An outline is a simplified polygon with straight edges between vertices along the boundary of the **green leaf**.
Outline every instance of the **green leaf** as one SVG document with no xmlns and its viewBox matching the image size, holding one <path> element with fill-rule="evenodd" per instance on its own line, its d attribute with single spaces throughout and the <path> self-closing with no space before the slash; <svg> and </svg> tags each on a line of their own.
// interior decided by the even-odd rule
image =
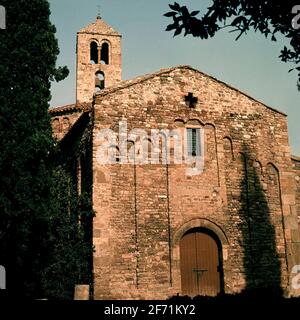
<svg viewBox="0 0 300 320">
<path fill-rule="evenodd" d="M 174 37 L 181 34 L 183 27 L 184 26 L 179 26 L 181 27 L 177 28 L 174 34 Z"/>
<path fill-rule="evenodd" d="M 236 26 L 241 24 L 241 23 L 245 21 L 245 17 L 241 16 L 239 16 L 233 20 L 231 24 L 232 26 Z"/>
<path fill-rule="evenodd" d="M 191 17 L 190 16 L 189 12 L 186 6 L 182 6 L 184 7 L 181 7 L 180 11 L 183 17 L 187 18 Z"/>
<path fill-rule="evenodd" d="M 190 14 L 190 16 L 195 16 L 199 14 L 201 12 L 199 11 L 192 11 Z"/>
<path fill-rule="evenodd" d="M 175 11 L 179 11 L 181 7 L 180 6 L 177 2 L 174 2 L 174 5 L 169 4 L 169 6 L 171 9 Z"/>
<path fill-rule="evenodd" d="M 176 24 L 169 24 L 165 30 L 166 31 L 170 31 L 175 29 L 179 26 Z"/>
<path fill-rule="evenodd" d="M 164 16 L 167 17 L 172 17 L 176 16 L 177 13 L 175 12 L 167 12 L 169 13 L 165 13 Z"/>
</svg>

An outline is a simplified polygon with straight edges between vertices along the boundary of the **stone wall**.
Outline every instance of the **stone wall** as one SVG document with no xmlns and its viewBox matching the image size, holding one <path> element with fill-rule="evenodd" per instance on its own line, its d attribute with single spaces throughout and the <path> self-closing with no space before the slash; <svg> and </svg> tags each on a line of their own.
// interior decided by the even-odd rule
<svg viewBox="0 0 300 320">
<path fill-rule="evenodd" d="M 294 247 L 293 245 L 291 268 L 292 269 L 293 267 L 298 265 L 298 270 L 300 267 L 300 215 L 300 158 L 295 156 L 292 157 L 293 167 L 295 172 L 296 194 L 296 210 L 297 214 L 298 230 L 293 230 L 291 234 L 292 238 L 294 242 Z M 299 290 L 294 290 L 292 293 L 296 295 L 297 293 L 299 296 Z M 294 276 L 297 271 L 291 274 L 291 278 L 295 277 Z"/>
<path fill-rule="evenodd" d="M 64 138 L 66 134 L 70 131 L 72 127 L 79 118 L 82 113 L 82 111 L 76 109 L 69 112 L 61 112 L 53 110 L 51 110 L 51 117 L 52 115 L 51 121 L 53 133 L 54 137 L 58 140 L 60 140 Z"/>
<path fill-rule="evenodd" d="M 297 189 L 296 196 L 296 202 L 298 218 L 300 219 L 300 157 L 293 156 L 292 159 L 293 167 L 295 171 L 296 191 Z M 298 221 L 299 222 L 300 224 L 300 221 Z"/>
<path fill-rule="evenodd" d="M 222 243 L 224 278 L 224 290 L 228 293 L 239 292 L 246 288 L 280 285 L 289 292 L 289 269 L 294 260 L 296 220 L 295 186 L 288 137 L 286 116 L 218 81 L 188 67 L 180 67 L 167 70 L 135 80 L 121 83 L 118 87 L 106 90 L 96 95 L 93 137 L 93 202 L 96 215 L 94 222 L 94 274 L 96 299 L 163 299 L 181 292 L 179 242 L 185 231 L 195 227 L 205 227 L 215 232 Z M 186 127 L 195 127 L 204 129 L 205 160 L 203 173 L 198 175 L 187 175 L 187 164 L 120 164 L 102 165 L 97 160 L 100 143 L 98 134 L 100 129 L 111 129 L 118 132 L 118 122 L 127 118 L 128 129 L 141 128 L 148 132 L 152 129 L 177 129 L 183 132 Z M 184 97 L 190 92 L 199 100 L 194 108 L 190 108 Z"/>
<path fill-rule="evenodd" d="M 121 41 L 121 35 L 114 32 L 103 23 L 101 19 L 97 19 L 95 26 L 97 30 L 88 30 L 90 29 L 80 31 L 77 35 L 77 82 L 76 86 L 77 94 L 77 103 L 88 102 L 92 102 L 95 91 L 96 72 L 103 72 L 105 76 L 105 87 L 110 87 L 121 81 L 122 73 Z M 90 45 L 92 41 L 97 42 L 98 50 L 100 52 L 102 44 L 105 42 L 109 44 L 109 64 L 102 64 L 100 60 L 100 54 L 98 63 L 94 64 L 90 62 Z M 99 22 L 100 26 L 96 26 Z M 105 30 L 102 29 L 106 26 Z"/>
</svg>

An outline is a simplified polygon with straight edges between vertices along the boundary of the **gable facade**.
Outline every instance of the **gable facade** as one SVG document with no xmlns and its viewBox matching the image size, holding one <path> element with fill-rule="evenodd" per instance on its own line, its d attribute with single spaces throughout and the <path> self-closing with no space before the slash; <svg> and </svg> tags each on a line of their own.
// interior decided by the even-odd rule
<svg viewBox="0 0 300 320">
<path fill-rule="evenodd" d="M 95 295 L 101 298 L 143 298 L 164 297 L 183 293 L 180 263 L 180 239 L 192 229 L 215 234 L 219 242 L 219 259 L 220 289 L 228 293 L 235 293 L 247 288 L 270 286 L 288 287 L 289 277 L 289 251 L 293 241 L 298 239 L 299 233 L 291 240 L 292 229 L 287 228 L 287 219 L 297 229 L 295 205 L 295 189 L 290 150 L 288 143 L 286 116 L 273 110 L 229 87 L 188 67 L 178 67 L 123 87 L 116 91 L 108 89 L 96 95 L 94 110 L 93 197 L 97 214 L 94 221 L 95 267 Z M 187 128 L 200 128 L 203 132 L 204 161 L 203 172 L 195 175 L 187 171 L 193 164 L 175 164 L 173 159 L 174 149 L 174 138 L 169 138 L 170 162 L 154 164 L 124 163 L 100 164 L 98 155 L 103 143 L 98 134 L 107 128 L 117 133 L 119 140 L 120 123 L 126 121 L 128 142 L 139 144 L 132 133 L 136 129 L 144 129 L 151 140 L 151 129 L 179 131 L 183 138 Z M 189 92 L 199 99 L 195 108 L 191 108 L 185 100 Z M 149 160 L 154 141 L 149 141 Z"/>
<path fill-rule="evenodd" d="M 299 251 L 300 236 L 298 221 L 297 163 L 291 157 L 288 136 L 286 115 L 267 106 L 231 87 L 188 66 L 180 66 L 127 81 L 120 81 L 96 91 L 90 105 L 82 109 L 78 103 L 73 106 L 51 111 L 55 119 L 63 122 L 70 114 L 73 121 L 66 132 L 61 133 L 62 142 L 68 136 L 69 145 L 79 140 L 89 141 L 88 164 L 89 179 L 85 180 L 81 170 L 79 180 L 90 181 L 89 191 L 96 215 L 93 222 L 93 242 L 95 249 L 93 261 L 94 299 L 164 299 L 178 294 L 197 295 L 215 295 L 221 292 L 238 293 L 245 289 L 266 288 L 282 289 L 286 295 L 297 294 L 297 290 L 292 288 L 292 268 L 300 262 Z M 85 153 L 83 143 L 75 143 L 82 147 L 76 149 L 74 163 Z M 85 127 L 84 134 L 78 136 L 76 126 L 80 120 Z M 100 63 L 92 66 L 94 72 L 103 67 Z M 85 33 L 85 37 L 95 37 L 94 31 Z M 78 75 L 84 83 L 85 72 Z M 95 90 L 93 82 L 89 90 Z"/>
</svg>

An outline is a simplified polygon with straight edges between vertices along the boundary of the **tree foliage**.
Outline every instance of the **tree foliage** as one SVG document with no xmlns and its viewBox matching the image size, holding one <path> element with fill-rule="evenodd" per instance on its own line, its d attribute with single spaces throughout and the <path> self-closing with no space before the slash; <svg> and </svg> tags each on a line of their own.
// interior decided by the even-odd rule
<svg viewBox="0 0 300 320">
<path fill-rule="evenodd" d="M 31 297 L 49 296 L 59 298 L 70 297 L 71 286 L 80 280 L 80 275 L 84 267 L 85 252 L 93 250 L 83 242 L 82 228 L 78 226 L 80 203 L 76 197 L 70 198 L 75 187 L 66 170 L 54 166 L 53 159 L 56 149 L 52 134 L 48 110 L 51 97 L 50 92 L 51 80 L 62 80 L 69 73 L 66 67 L 56 68 L 56 60 L 59 53 L 58 45 L 55 35 L 55 27 L 49 22 L 50 10 L 47 0 L 2 0 L 1 4 L 7 9 L 7 30 L 0 30 L 0 231 L 0 265 L 5 266 L 7 273 L 7 292 L 11 295 L 17 295 Z M 65 189 L 68 180 L 69 188 Z M 73 218 L 75 213 L 78 219 Z"/>
<path fill-rule="evenodd" d="M 91 205 L 88 194 L 85 193 L 78 196 L 75 183 L 74 185 L 72 178 L 63 167 L 59 166 L 54 169 L 53 177 L 55 181 L 51 185 L 51 198 L 56 199 L 53 203 L 53 212 L 48 227 L 48 242 L 45 255 L 47 262 L 41 273 L 42 291 L 48 298 L 64 300 L 73 298 L 75 284 L 90 284 L 92 281 L 90 267 L 90 261 L 92 254 L 92 246 L 87 238 L 90 225 L 85 222 L 91 221 L 94 215 L 91 209 Z"/>
<path fill-rule="evenodd" d="M 227 27 L 231 27 L 231 32 L 237 32 L 236 41 L 250 30 L 262 33 L 265 37 L 277 42 L 278 36 L 283 36 L 289 40 L 290 48 L 284 46 L 279 57 L 284 62 L 290 62 L 295 64 L 295 70 L 297 70 L 299 79 L 298 86 L 300 85 L 300 33 L 298 29 L 293 27 L 292 21 L 295 16 L 291 11 L 294 6 L 299 5 L 299 1 L 295 0 L 276 0 L 272 1 L 254 0 L 249 1 L 239 0 L 230 0 L 226 1 L 220 0 L 213 0 L 212 4 L 202 16 L 198 17 L 200 11 L 194 11 L 190 12 L 186 6 L 182 6 L 176 2 L 170 5 L 171 11 L 166 13 L 165 16 L 173 19 L 173 23 L 168 25 L 166 31 L 174 30 L 174 36 L 180 35 L 184 31 L 184 36 L 191 35 L 203 39 L 207 39 L 214 36 L 217 31 Z"/>
</svg>

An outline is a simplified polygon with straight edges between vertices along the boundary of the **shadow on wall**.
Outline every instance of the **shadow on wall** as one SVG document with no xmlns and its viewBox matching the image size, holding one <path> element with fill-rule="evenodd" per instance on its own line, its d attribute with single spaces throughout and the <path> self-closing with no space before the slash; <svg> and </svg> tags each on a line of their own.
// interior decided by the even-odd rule
<svg viewBox="0 0 300 320">
<path fill-rule="evenodd" d="M 251 152 L 247 146 L 243 144 L 243 153 L 239 154 L 238 164 L 241 175 L 240 188 L 240 201 L 241 205 L 238 214 L 240 220 L 239 227 L 242 236 L 243 260 L 246 283 L 245 290 L 262 289 L 267 290 L 271 293 L 278 295 L 282 295 L 281 280 L 281 263 L 277 252 L 274 222 L 279 226 L 281 216 L 279 180 L 278 173 L 275 168 L 268 165 L 265 178 L 267 178 L 262 185 L 262 169 L 261 164 L 257 161 L 252 161 L 250 156 Z"/>
</svg>

